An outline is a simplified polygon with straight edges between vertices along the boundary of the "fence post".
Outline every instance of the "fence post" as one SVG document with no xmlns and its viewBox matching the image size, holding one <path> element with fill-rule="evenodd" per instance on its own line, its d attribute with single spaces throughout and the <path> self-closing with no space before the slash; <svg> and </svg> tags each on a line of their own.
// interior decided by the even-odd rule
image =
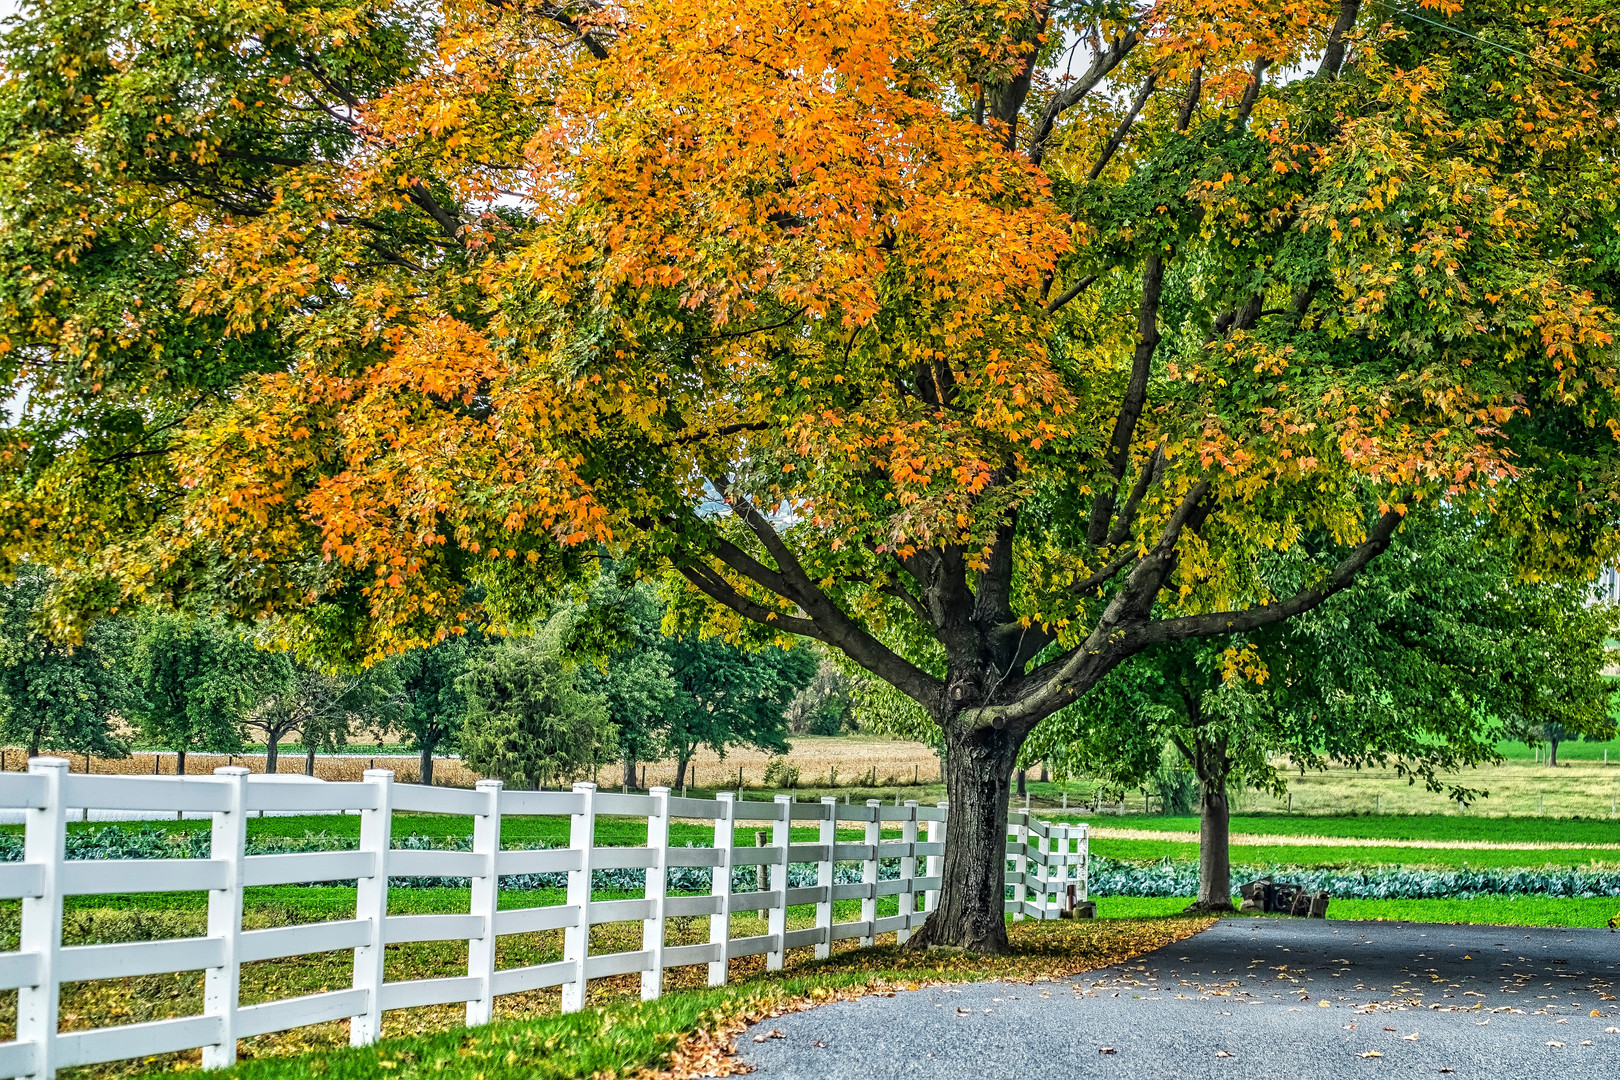
<svg viewBox="0 0 1620 1080">
<path fill-rule="evenodd" d="M 579 867 L 568 872 L 566 903 L 576 911 L 578 919 L 564 930 L 564 960 L 574 965 L 573 980 L 562 985 L 561 1009 L 565 1013 L 579 1012 L 584 1008 L 587 984 L 587 968 L 591 922 L 592 859 L 594 850 L 595 806 L 596 785 L 591 782 L 575 782 L 572 789 L 582 799 L 581 810 L 571 818 L 570 848 L 580 853 Z"/>
<path fill-rule="evenodd" d="M 819 820 L 819 835 L 818 842 L 824 849 L 824 856 L 817 864 L 817 885 L 822 897 L 817 903 L 815 912 L 816 926 L 821 933 L 814 949 L 815 959 L 824 959 L 830 956 L 833 923 L 834 849 L 836 844 L 837 814 L 838 800 L 836 796 L 825 796 L 820 799 L 823 817 Z"/>
<path fill-rule="evenodd" d="M 776 895 L 776 901 L 769 910 L 767 928 L 774 941 L 774 948 L 766 952 L 766 970 L 780 970 L 784 967 L 787 914 L 788 866 L 791 822 L 792 796 L 788 794 L 777 794 L 774 799 L 779 818 L 772 822 L 772 844 L 774 860 L 770 868 L 770 888 Z"/>
<path fill-rule="evenodd" d="M 502 781 L 497 778 L 477 781 L 476 790 L 485 798 L 485 811 L 474 817 L 472 851 L 484 857 L 484 873 L 471 880 L 470 913 L 481 918 L 483 931 L 480 937 L 468 940 L 468 975 L 482 981 L 477 996 L 466 1002 L 466 1023 L 471 1026 L 487 1023 L 493 1018 L 493 981 L 496 968 L 496 927 L 499 887 L 498 863 L 500 850 Z"/>
<path fill-rule="evenodd" d="M 61 945 L 63 904 L 60 877 L 65 854 L 66 809 L 62 787 L 70 765 L 65 758 L 39 757 L 29 760 L 28 773 L 42 777 L 45 787 L 41 806 L 27 808 L 25 815 L 24 861 L 41 867 L 41 895 L 21 900 L 20 951 L 37 956 L 37 985 L 18 988 L 16 1040 L 34 1044 L 34 1065 L 29 1075 L 40 1080 L 55 1080 L 60 991 L 58 958 Z"/>
<path fill-rule="evenodd" d="M 897 944 L 905 942 L 910 937 L 912 923 L 916 916 L 916 899 L 914 886 L 916 867 L 915 847 L 918 841 L 917 812 L 918 804 L 917 800 L 907 800 L 903 803 L 909 814 L 902 824 L 902 833 L 906 854 L 902 856 L 900 863 L 901 890 L 897 895 L 900 913 L 906 915 L 906 919 L 897 932 Z"/>
<path fill-rule="evenodd" d="M 649 793 L 654 802 L 654 809 L 648 820 L 648 846 L 654 854 L 654 865 L 646 870 L 644 895 L 651 909 L 643 924 L 643 950 L 649 954 L 649 967 L 641 973 L 641 997 L 645 1002 L 661 997 L 665 938 L 665 902 L 667 894 L 667 873 L 669 854 L 669 808 L 670 788 L 656 785 Z"/>
<path fill-rule="evenodd" d="M 354 988 L 368 990 L 366 1012 L 351 1017 L 350 1040 L 352 1046 L 369 1045 L 381 1035 L 381 1001 L 384 978 L 385 934 L 388 894 L 388 859 L 391 845 L 392 771 L 367 769 L 362 775 L 374 790 L 375 806 L 361 811 L 360 850 L 371 853 L 374 860 L 373 875 L 357 880 L 357 918 L 370 920 L 369 941 L 354 950 Z"/>
<path fill-rule="evenodd" d="M 1078 860 L 1079 892 L 1079 900 L 1084 901 L 1089 900 L 1089 823 L 1081 823 L 1078 825 L 1079 835 L 1077 845 Z"/>
<path fill-rule="evenodd" d="M 1051 892 L 1056 898 L 1057 911 L 1060 915 L 1065 910 L 1069 877 L 1071 839 L 1073 835 L 1073 829 L 1066 824 L 1052 826 L 1052 836 L 1056 843 L 1051 847 L 1054 855 L 1048 874 L 1048 886 Z"/>
<path fill-rule="evenodd" d="M 711 895 L 719 898 L 718 911 L 712 914 L 710 920 L 710 943 L 719 945 L 719 958 L 708 965 L 708 986 L 725 985 L 728 975 L 732 878 L 732 862 L 735 839 L 734 820 L 734 793 L 718 792 L 713 844 L 717 852 L 717 865 L 712 874 Z"/>
<path fill-rule="evenodd" d="M 860 944 L 864 947 L 874 946 L 877 898 L 876 887 L 879 877 L 879 867 L 877 847 L 881 840 L 881 823 L 879 819 L 880 799 L 869 799 L 866 803 L 870 817 L 865 824 L 865 843 L 869 848 L 868 857 L 863 866 L 862 881 L 870 886 L 862 900 L 861 916 L 866 932 L 860 937 Z"/>
<path fill-rule="evenodd" d="M 205 972 L 203 1014 L 218 1018 L 219 1042 L 202 1050 L 204 1068 L 223 1068 L 235 1064 L 237 1053 L 236 1027 L 240 979 L 239 943 L 242 927 L 247 779 L 248 771 L 245 767 L 220 767 L 213 772 L 229 790 L 228 809 L 214 814 L 211 831 L 210 860 L 226 863 L 225 888 L 208 892 L 207 935 L 222 941 L 222 964 Z"/>
<path fill-rule="evenodd" d="M 948 800 L 941 800 L 936 803 L 938 808 L 947 812 L 947 819 L 938 821 L 930 820 L 927 824 L 927 835 L 929 843 L 941 845 L 941 853 L 927 856 L 925 863 L 925 876 L 929 878 L 938 878 L 942 877 L 943 859 L 943 845 L 945 841 L 948 821 Z M 938 902 L 939 888 L 926 889 L 924 895 L 924 911 L 929 914 L 936 909 Z"/>
<path fill-rule="evenodd" d="M 1035 899 L 1036 917 L 1043 921 L 1050 917 L 1048 910 L 1048 895 L 1051 885 L 1051 856 L 1052 852 L 1051 837 L 1053 826 L 1048 823 L 1043 834 L 1038 834 L 1037 845 L 1037 857 L 1033 860 L 1036 864 L 1034 874 L 1037 882 Z"/>
<path fill-rule="evenodd" d="M 1027 895 L 1026 877 L 1028 866 L 1027 850 L 1028 846 L 1028 814 L 1018 813 L 1011 816 L 1017 823 L 1012 825 L 1015 848 L 1013 855 L 1014 875 L 1014 921 L 1021 921 L 1025 918 L 1024 905 Z"/>
</svg>

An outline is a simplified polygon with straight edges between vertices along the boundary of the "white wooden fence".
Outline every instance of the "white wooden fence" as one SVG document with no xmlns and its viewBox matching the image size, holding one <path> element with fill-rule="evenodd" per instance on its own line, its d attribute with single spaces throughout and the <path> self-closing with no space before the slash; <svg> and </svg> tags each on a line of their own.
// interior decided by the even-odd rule
<svg viewBox="0 0 1620 1080">
<path fill-rule="evenodd" d="M 570 792 L 503 791 L 500 781 L 483 781 L 473 790 L 394 784 L 391 771 L 367 771 L 365 782 L 298 785 L 250 783 L 245 768 L 218 769 L 213 780 L 71 774 L 64 759 L 36 758 L 27 774 L 0 774 L 0 807 L 24 811 L 24 861 L 0 864 L 0 900 L 21 899 L 20 949 L 0 956 L 0 989 L 18 989 L 16 1040 L 0 1043 L 0 1077 L 51 1077 L 66 1067 L 200 1048 L 207 1068 L 233 1064 L 239 1038 L 347 1018 L 355 1046 L 376 1040 L 386 1010 L 464 1002 L 468 1024 L 488 1022 L 498 995 L 559 986 L 564 1011 L 582 1009 L 588 979 L 639 973 L 643 999 L 658 998 L 666 968 L 706 963 L 711 986 L 725 983 L 729 959 L 764 953 L 768 969 L 782 968 L 786 949 L 809 946 L 825 957 L 834 941 L 895 932 L 902 942 L 936 904 L 947 809 L 879 804 L 796 803 L 786 794 L 764 801 L 682 799 L 656 787 L 647 795 L 615 794 L 581 783 Z M 63 841 L 69 814 L 84 808 L 202 812 L 213 817 L 208 859 L 66 860 Z M 61 942 L 65 896 L 183 891 L 208 892 L 207 933 L 202 937 L 75 946 Z M 64 1033 L 58 1024 L 63 983 L 203 970 L 204 1002 L 201 1015 Z M 1050 825 L 1018 813 L 1009 817 L 1009 912 L 1016 918 L 1056 918 L 1069 885 L 1085 898 L 1087 825 Z M 259 811 L 353 811 L 362 817 L 359 851 L 245 855 L 246 819 Z M 244 888 L 347 879 L 358 883 L 355 918 L 251 931 L 242 929 Z M 306 996 L 241 1005 L 241 965 L 334 950 L 353 950 L 352 986 Z M 385 982 L 383 949 L 390 943 L 468 941 L 469 968 L 464 976 Z M 394 915 L 387 914 L 389 877 L 454 877 L 471 879 L 470 909 L 464 914 Z M 472 851 L 393 849 L 391 835 L 395 810 L 471 816 Z M 570 847 L 556 850 L 500 850 L 501 818 L 533 815 L 569 817 Z M 499 911 L 498 878 L 559 871 L 568 875 L 565 903 Z M 504 970 L 495 964 L 498 935 L 562 930 L 562 960 Z M 601 816 L 646 818 L 649 840 L 644 847 L 597 847 L 593 833 Z M 592 954 L 588 942 L 591 925 L 632 921 L 644 924 L 641 950 Z M 606 900 L 592 897 L 592 870 L 645 869 L 643 897 Z M 712 869 L 711 895 L 669 895 L 666 871 L 679 866 Z M 705 915 L 710 919 L 708 943 L 666 946 L 666 919 Z M 713 821 L 713 848 L 671 846 L 671 819 Z M 734 893 L 733 867 L 766 866 L 768 888 Z M 730 915 L 764 911 L 767 933 L 733 939 Z M 768 822 L 767 846 L 737 847 L 736 826 Z M 814 926 L 788 930 L 788 907 L 814 905 Z M 815 886 L 789 887 L 788 866 L 814 864 Z M 860 900 L 859 920 L 834 921 L 834 902 Z M 861 881 L 836 885 L 834 866 L 858 861 Z M 789 828 L 817 825 L 817 843 L 792 844 Z M 839 825 L 862 827 L 862 843 L 840 842 Z M 879 918 L 878 898 L 893 895 L 899 913 Z M 899 877 L 880 879 L 882 860 L 899 860 Z"/>
</svg>

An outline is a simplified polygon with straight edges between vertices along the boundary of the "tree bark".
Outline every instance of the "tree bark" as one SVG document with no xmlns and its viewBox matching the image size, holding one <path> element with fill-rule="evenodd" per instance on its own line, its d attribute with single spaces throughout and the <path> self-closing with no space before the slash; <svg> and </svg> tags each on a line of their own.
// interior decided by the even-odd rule
<svg viewBox="0 0 1620 1080">
<path fill-rule="evenodd" d="M 1549 739 L 1550 750 L 1549 761 L 1549 767 L 1557 767 L 1557 753 L 1560 740 L 1556 739 Z"/>
<path fill-rule="evenodd" d="M 678 757 L 678 766 L 677 773 L 674 784 L 674 789 L 679 789 L 684 786 L 690 762 L 690 757 L 683 755 Z"/>
<path fill-rule="evenodd" d="M 957 721 L 944 724 L 947 747 L 945 766 L 949 811 L 938 906 L 907 944 L 906 948 L 951 947 L 978 953 L 1003 953 L 1008 951 L 1005 911 L 1006 826 L 1012 773 L 1024 735 L 987 726 L 973 729 Z"/>
<path fill-rule="evenodd" d="M 636 771 L 637 763 L 634 755 L 626 755 L 623 760 L 623 789 L 627 792 L 632 792 L 638 790 L 637 775 Z"/>
<path fill-rule="evenodd" d="M 314 744 L 310 744 L 306 749 L 305 771 L 305 775 L 311 777 L 315 777 L 315 758 L 316 756 Z"/>
<path fill-rule="evenodd" d="M 1205 911 L 1232 911 L 1229 844 L 1230 828 L 1229 823 L 1230 807 L 1225 774 L 1200 776 L 1200 834 L 1198 895 L 1193 907 Z"/>
<path fill-rule="evenodd" d="M 265 773 L 274 775 L 278 770 L 279 752 L 279 734 L 273 733 L 268 735 L 266 747 L 266 760 Z"/>
<path fill-rule="evenodd" d="M 186 771 L 186 751 L 180 748 L 177 753 L 176 775 L 185 775 Z"/>
<path fill-rule="evenodd" d="M 1027 793 L 1027 770 L 1018 768 L 1016 776 L 1016 791 L 1017 795 L 1022 796 Z"/>
<path fill-rule="evenodd" d="M 419 774 L 419 783 L 430 786 L 433 784 L 433 775 L 434 763 L 432 746 L 425 743 L 421 747 Z"/>
</svg>

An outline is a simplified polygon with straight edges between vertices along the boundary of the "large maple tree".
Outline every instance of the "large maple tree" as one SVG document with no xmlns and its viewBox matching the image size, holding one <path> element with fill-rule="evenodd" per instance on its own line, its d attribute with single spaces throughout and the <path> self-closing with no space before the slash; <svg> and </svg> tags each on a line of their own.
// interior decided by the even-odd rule
<svg viewBox="0 0 1620 1080">
<path fill-rule="evenodd" d="M 1003 949 L 1003 815 L 1014 758 L 1030 729 L 1146 646 L 1258 628 L 1302 613 L 1355 578 L 1410 513 L 1441 501 L 1494 518 L 1534 574 L 1585 572 L 1613 551 L 1615 439 L 1616 128 L 1620 17 L 1601 0 L 1478 1 L 1132 0 L 55 0 L 25 7 L 0 49 L 0 364 L 22 414 L 4 433 L 0 521 L 10 553 L 57 566 L 62 628 L 128 602 L 204 603 L 263 620 L 300 651 L 372 658 L 478 623 L 531 623 L 558 585 L 610 555 L 681 582 L 683 619 L 740 636 L 804 635 L 828 643 L 917 701 L 943 730 L 952 813 L 940 906 L 913 942 Z M 1285 589 L 1264 571 L 1277 547 L 1311 560 L 1307 585 Z"/>
</svg>

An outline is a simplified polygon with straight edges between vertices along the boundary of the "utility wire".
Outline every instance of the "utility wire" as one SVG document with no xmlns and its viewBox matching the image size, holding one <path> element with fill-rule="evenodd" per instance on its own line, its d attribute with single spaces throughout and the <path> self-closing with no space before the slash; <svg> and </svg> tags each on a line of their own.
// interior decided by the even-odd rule
<svg viewBox="0 0 1620 1080">
<path fill-rule="evenodd" d="M 1428 18 L 1406 9 L 1398 7 L 1384 0 L 1374 0 L 1388 11 L 1477 42 L 1505 53 L 1522 58 L 1537 66 L 1555 68 L 1577 77 L 1589 80 L 1606 89 L 1610 84 L 1596 76 L 1554 61 L 1546 60 L 1460 29 Z"/>
</svg>

